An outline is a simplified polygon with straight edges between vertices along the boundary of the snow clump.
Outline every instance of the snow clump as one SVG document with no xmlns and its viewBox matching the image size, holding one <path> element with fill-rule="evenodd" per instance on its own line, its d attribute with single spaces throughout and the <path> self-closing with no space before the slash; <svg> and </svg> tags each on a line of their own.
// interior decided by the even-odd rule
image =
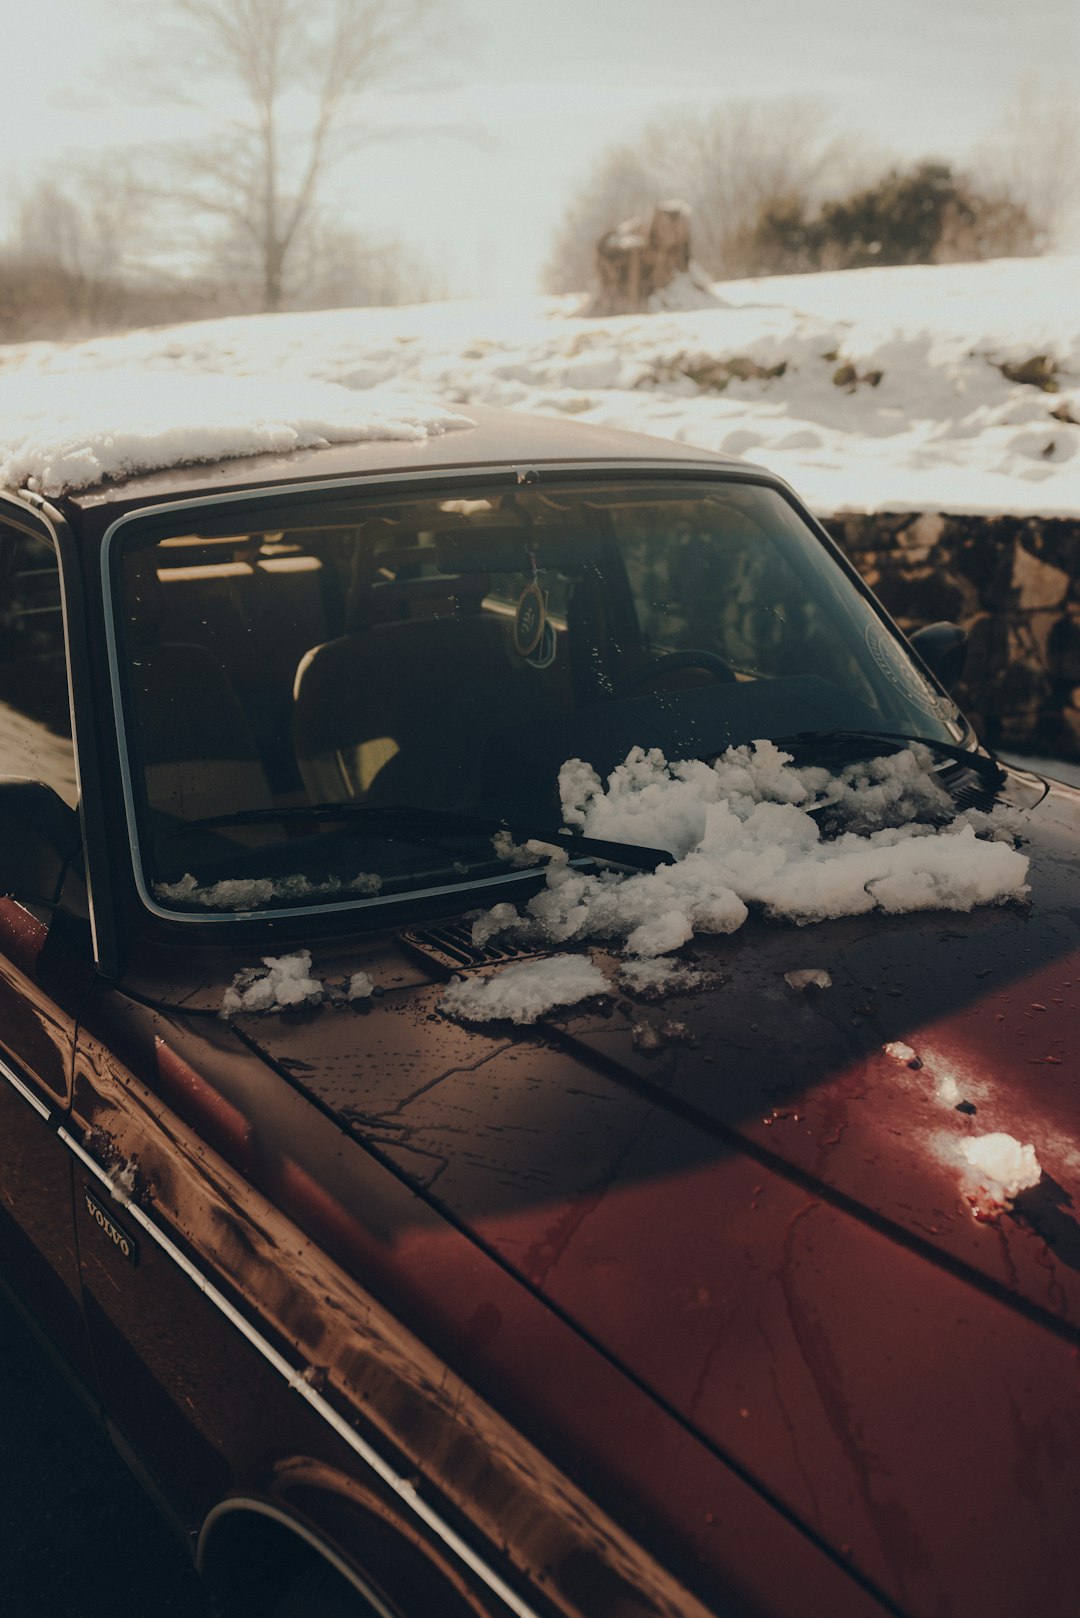
<svg viewBox="0 0 1080 1618">
<path fill-rule="evenodd" d="M 506 861 L 516 868 L 528 868 L 540 863 L 541 859 L 552 852 L 552 845 L 530 839 L 520 844 L 515 842 L 510 832 L 506 829 L 501 829 L 493 835 L 491 841 L 495 854 L 500 859 Z"/>
<path fill-rule="evenodd" d="M 800 992 L 804 992 L 809 989 L 822 990 L 832 986 L 831 974 L 826 969 L 804 968 L 789 971 L 784 974 L 785 982 L 793 989 Z"/>
<path fill-rule="evenodd" d="M 617 975 L 618 986 L 627 992 L 646 999 L 660 998 L 669 994 L 689 993 L 709 986 L 716 980 L 695 967 L 666 957 L 626 959 L 620 966 Z"/>
<path fill-rule="evenodd" d="M 342 894 L 372 895 L 380 891 L 382 884 L 379 875 L 362 872 L 348 882 L 335 878 L 316 882 L 299 873 L 277 878 L 224 879 L 207 886 L 200 886 L 193 874 L 187 873 L 176 883 L 157 883 L 154 890 L 157 897 L 165 900 L 198 906 L 202 908 L 246 912 L 280 899 L 292 902 Z"/>
<path fill-rule="evenodd" d="M 524 915 L 503 903 L 474 925 L 474 942 L 508 931 L 527 940 L 558 944 L 586 938 L 622 939 L 629 955 L 650 959 L 670 953 L 699 933 L 732 934 L 756 911 L 797 925 L 878 911 L 893 914 L 935 909 L 964 911 L 1026 895 L 1027 858 L 1006 842 L 979 838 L 931 774 L 927 749 L 917 748 L 848 766 L 836 776 L 821 767 L 795 767 L 791 757 L 766 740 L 730 749 L 712 764 L 695 760 L 669 763 L 659 751 L 634 748 L 603 784 L 592 766 L 574 758 L 561 768 L 559 786 L 564 820 L 590 837 L 669 849 L 677 861 L 648 873 L 584 872 L 572 867 L 561 849 L 546 870 L 546 887 L 529 901 Z M 814 816 L 823 815 L 842 832 L 828 837 Z"/>
<path fill-rule="evenodd" d="M 1038 1184 L 1043 1173 L 1032 1144 L 1023 1144 L 1008 1133 L 998 1132 L 969 1138 L 960 1145 L 960 1151 L 973 1176 L 974 1184 L 968 1195 L 977 1214 L 985 1214 L 1010 1206 L 1019 1193 Z"/>
<path fill-rule="evenodd" d="M 361 970 L 351 975 L 346 990 L 346 997 L 350 1002 L 361 999 L 369 998 L 374 993 L 374 982 L 368 973 Z"/>
<path fill-rule="evenodd" d="M 604 974 L 586 956 L 559 954 L 546 959 L 513 963 L 494 976 L 453 979 L 438 1006 L 441 1011 L 461 1020 L 476 1022 L 504 1019 L 520 1024 L 531 1023 L 555 1007 L 574 1004 L 590 996 L 605 993 L 609 986 Z"/>
<path fill-rule="evenodd" d="M 0 484 L 16 487 L 25 485 L 48 496 L 166 467 L 367 440 L 420 440 L 476 425 L 473 419 L 451 412 L 432 399 L 375 389 L 359 393 L 334 382 L 272 376 L 230 376 L 120 367 L 113 369 L 33 376 L 18 371 L 0 378 Z"/>
<path fill-rule="evenodd" d="M 955 1108 L 959 1106 L 963 1100 L 961 1089 L 954 1075 L 948 1069 L 932 1073 L 938 1099 L 945 1105 Z"/>
<path fill-rule="evenodd" d="M 312 961 L 310 951 L 302 950 L 294 954 L 280 957 L 263 957 L 263 968 L 247 968 L 238 973 L 224 995 L 221 1012 L 224 1019 L 239 1013 L 258 1013 L 320 1003 L 324 995 L 324 984 L 311 975 Z"/>
</svg>

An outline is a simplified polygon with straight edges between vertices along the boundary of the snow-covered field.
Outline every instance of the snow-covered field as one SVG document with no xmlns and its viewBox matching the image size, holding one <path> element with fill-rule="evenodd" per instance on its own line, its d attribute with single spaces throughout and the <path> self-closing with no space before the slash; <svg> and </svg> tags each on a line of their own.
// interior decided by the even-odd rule
<svg viewBox="0 0 1080 1618">
<path fill-rule="evenodd" d="M 132 333 L 75 344 L 34 343 L 0 349 L 0 405 L 17 408 L 20 385 L 30 372 L 101 373 L 129 367 L 334 381 L 359 390 L 382 384 L 439 396 L 450 404 L 486 403 L 604 423 L 746 456 L 787 476 L 818 511 L 912 509 L 1080 515 L 1080 258 L 1054 257 L 932 267 L 888 268 L 719 284 L 714 307 L 611 319 L 581 318 L 577 299 L 535 299 L 509 304 L 467 302 L 229 319 Z M 1004 376 L 1001 366 L 1019 367 L 1041 355 L 1056 392 Z"/>
</svg>

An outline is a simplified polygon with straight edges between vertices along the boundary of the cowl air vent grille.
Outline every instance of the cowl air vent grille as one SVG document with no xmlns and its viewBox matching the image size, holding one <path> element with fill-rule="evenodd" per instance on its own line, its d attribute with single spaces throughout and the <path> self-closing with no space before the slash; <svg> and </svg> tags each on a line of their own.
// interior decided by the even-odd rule
<svg viewBox="0 0 1080 1618">
<path fill-rule="evenodd" d="M 400 935 L 402 942 L 422 955 L 455 972 L 535 957 L 543 951 L 517 945 L 505 940 L 492 940 L 480 947 L 472 943 L 472 922 L 461 920 L 423 929 L 406 930 Z"/>
<path fill-rule="evenodd" d="M 995 791 L 991 789 L 985 776 L 973 769 L 962 767 L 941 773 L 939 778 L 960 811 L 972 809 L 988 812 L 992 810 L 999 800 Z"/>
</svg>

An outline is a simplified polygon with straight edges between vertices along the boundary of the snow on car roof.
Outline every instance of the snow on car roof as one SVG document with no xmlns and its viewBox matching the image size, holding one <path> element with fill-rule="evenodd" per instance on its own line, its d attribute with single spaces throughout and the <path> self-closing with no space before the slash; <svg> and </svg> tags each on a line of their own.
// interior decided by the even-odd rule
<svg viewBox="0 0 1080 1618">
<path fill-rule="evenodd" d="M 31 376 L 13 373 L 0 379 L 0 484 L 28 488 L 49 497 L 170 467 L 375 440 L 412 443 L 474 427 L 473 419 L 427 397 L 380 389 L 355 391 L 336 383 L 302 379 L 186 373 L 178 370 L 117 370 Z"/>
<path fill-rule="evenodd" d="M 265 389 L 260 386 L 263 443 L 252 437 L 235 449 L 209 448 L 203 457 L 168 455 L 165 440 L 155 464 L 101 475 L 96 482 L 68 480 L 62 489 L 31 478 L 25 469 L 26 449 L 12 449 L 18 423 L 18 410 L 8 408 L 12 388 L 22 402 L 24 384 L 15 375 L 0 379 L 0 487 L 29 487 L 80 508 L 134 506 L 155 501 L 301 481 L 432 470 L 554 463 L 660 463 L 738 467 L 761 472 L 732 456 L 613 428 L 469 403 L 467 416 L 435 401 L 375 389 L 358 391 L 329 385 L 332 397 L 342 392 L 351 401 L 358 431 L 302 438 L 281 430 L 279 443 L 271 441 Z M 274 378 L 273 391 L 285 401 L 303 398 L 308 387 L 324 385 Z M 177 381 L 215 384 L 232 378 L 184 376 Z M 385 412 L 385 421 L 376 417 L 376 406 L 396 402 L 399 413 Z M 69 376 L 48 378 L 58 386 L 60 405 Z M 137 387 L 146 373 L 127 373 Z M 102 435 L 95 433 L 86 444 L 96 444 Z"/>
</svg>

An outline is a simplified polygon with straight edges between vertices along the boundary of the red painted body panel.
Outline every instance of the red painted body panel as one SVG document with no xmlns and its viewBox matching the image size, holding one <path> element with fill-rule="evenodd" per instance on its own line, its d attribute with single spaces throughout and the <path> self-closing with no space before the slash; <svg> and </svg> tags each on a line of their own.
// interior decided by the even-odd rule
<svg viewBox="0 0 1080 1618">
<path fill-rule="evenodd" d="M 90 990 L 89 942 L 49 978 L 38 924 L 0 903 L 4 1048 L 57 1124 L 71 1098 L 63 1143 L 13 1087 L 3 1093 L 31 1140 L 19 1162 L 48 1162 L 49 1254 L 77 1324 L 85 1317 L 109 1408 L 191 1529 L 226 1495 L 288 1504 L 331 1541 L 351 1509 L 376 1515 L 442 1569 L 470 1615 L 503 1611 L 488 1584 L 409 1503 L 432 1501 L 481 1561 L 547 1618 L 753 1618 L 971 1618 L 1075 1618 L 1080 1602 L 1075 1526 L 1080 1500 L 1080 1036 L 1080 794 L 1055 789 L 1030 816 L 1031 903 L 971 913 L 859 918 L 800 930 L 753 921 L 729 939 L 698 940 L 687 950 L 723 982 L 664 1009 L 618 998 L 526 1028 L 463 1028 L 438 1014 L 447 969 L 369 914 L 366 932 L 349 913 L 214 928 L 151 916 L 134 888 L 101 627 L 98 543 L 110 522 L 138 506 L 294 482 L 501 465 L 509 481 L 516 461 L 708 464 L 700 452 L 481 414 L 476 431 L 427 445 L 358 446 L 164 473 L 66 501 L 86 597 L 70 600 L 77 714 L 101 971 Z M 381 991 L 368 1003 L 222 1021 L 222 996 L 239 969 L 303 946 L 327 980 L 366 969 Z M 989 1223 L 974 1220 L 957 1151 L 967 1136 L 1002 1130 L 1036 1145 L 1042 1183 Z M 71 1144 L 145 1223 L 138 1267 L 89 1226 L 79 1265 L 70 1237 Z M 633 1027 L 672 1009 L 689 1036 L 643 1049 Z M 806 965 L 829 970 L 828 991 L 797 995 L 783 974 Z M 377 1448 L 402 1490 L 359 1460 L 354 1433 Z M 362 1565 L 362 1535 L 341 1527 L 340 1549 Z M 912 1068 L 883 1050 L 902 1039 L 923 1063 Z M 27 1181 L 23 1228 L 42 1211 Z"/>
<path fill-rule="evenodd" d="M 1080 1487 L 1080 1413 L 1074 1331 L 1076 1228 L 1070 1209 L 1080 1160 L 1075 1028 L 1076 797 L 1058 792 L 1032 816 L 1033 907 L 829 924 L 805 931 L 757 927 L 694 951 L 728 976 L 722 989 L 677 1004 L 696 1041 L 646 1057 L 632 1045 L 630 1002 L 536 1032 L 463 1029 L 436 1016 L 440 987 L 393 942 L 330 946 L 316 966 L 331 977 L 361 959 L 387 991 L 367 1008 L 237 1020 L 238 1032 L 296 1086 L 336 1113 L 365 1147 L 500 1262 L 479 1292 L 460 1234 L 429 1223 L 393 1243 L 399 1306 L 445 1329 L 447 1301 L 461 1307 L 444 1351 L 465 1375 L 502 1390 L 517 1423 L 583 1443 L 591 1415 L 606 1437 L 587 1457 L 628 1509 L 695 1545 L 692 1510 L 679 1512 L 686 1460 L 666 1474 L 643 1417 L 597 1396 L 573 1405 L 563 1356 L 536 1327 L 531 1299 L 543 1300 L 651 1399 L 730 1468 L 906 1612 L 1011 1615 L 1037 1589 L 1041 1611 L 1069 1614 L 1080 1597 L 1071 1539 Z M 997 1129 L 1034 1141 L 1047 1175 L 1011 1216 L 976 1222 L 952 1151 L 964 1136 Z M 805 964 L 828 966 L 835 986 L 821 995 L 795 995 L 782 973 Z M 935 1085 L 947 1063 L 974 1115 L 941 1102 Z M 916 1071 L 881 1050 L 902 1037 L 924 1055 Z M 194 998 L 210 1008 L 225 986 L 208 981 Z M 730 1543 L 718 1566 L 731 1579 Z"/>
<path fill-rule="evenodd" d="M 18 1300 L 42 1326 L 65 1363 L 92 1389 L 95 1378 L 82 1321 L 78 1252 L 72 1221 L 72 1167 L 69 1155 L 47 1129 L 42 1118 L 3 1077 L 11 1074 L 44 1110 L 63 1109 L 70 1097 L 76 1016 L 91 981 L 87 964 L 72 957 L 42 923 L 11 901 L 0 899 L 0 1136 L 0 1265 Z"/>
<path fill-rule="evenodd" d="M 334 1126 L 287 1085 L 266 1094 L 268 1075 L 240 1055 L 228 1031 L 198 1047 L 200 1028 L 145 1023 L 142 1009 L 109 994 L 88 1014 L 88 1027 L 109 1036 L 101 1046 L 87 1033 L 79 1066 L 75 1113 L 123 1163 L 134 1164 L 141 1195 L 208 1271 L 226 1280 L 302 1361 L 320 1365 L 329 1389 L 397 1444 L 460 1509 L 466 1510 L 567 1613 L 679 1615 L 709 1610 L 785 1615 L 809 1582 L 835 1614 L 868 1615 L 882 1609 L 744 1480 L 507 1269 L 415 1196 L 395 1173 L 343 1136 L 334 1149 Z M 183 1301 L 185 1282 L 158 1276 L 167 1293 L 154 1307 L 155 1282 L 135 1278 L 98 1251 L 87 1275 L 98 1341 L 138 1343 L 138 1362 L 119 1358 L 111 1402 L 136 1423 L 145 1410 L 153 1430 L 133 1434 L 145 1448 L 168 1438 L 177 1414 L 190 1399 L 204 1458 L 189 1447 L 166 1482 L 175 1497 L 187 1477 L 204 1490 L 223 1466 L 235 1479 L 269 1488 L 269 1472 L 298 1447 L 340 1464 L 335 1442 L 299 1441 L 263 1378 L 252 1383 L 246 1351 L 231 1353 L 219 1327 Z M 254 1185 L 209 1160 L 179 1119 L 107 1052 L 153 1038 L 200 1060 L 199 1071 L 236 1114 L 261 1090 L 250 1150 Z M 225 1401 L 209 1394 L 203 1377 L 210 1365 Z M 317 1237 L 336 1261 L 305 1245 L 299 1231 Z M 195 1521 L 206 1502 L 196 1493 L 185 1504 Z M 585 1604 L 574 1594 L 577 1577 L 594 1592 Z M 185 1320 L 184 1332 L 162 1333 L 169 1318 Z M 763 1555 L 746 1562 L 745 1546 L 760 1543 Z M 680 1569 L 677 1581 L 661 1570 L 664 1560 Z M 471 1431 L 481 1454 L 468 1454 Z"/>
</svg>

